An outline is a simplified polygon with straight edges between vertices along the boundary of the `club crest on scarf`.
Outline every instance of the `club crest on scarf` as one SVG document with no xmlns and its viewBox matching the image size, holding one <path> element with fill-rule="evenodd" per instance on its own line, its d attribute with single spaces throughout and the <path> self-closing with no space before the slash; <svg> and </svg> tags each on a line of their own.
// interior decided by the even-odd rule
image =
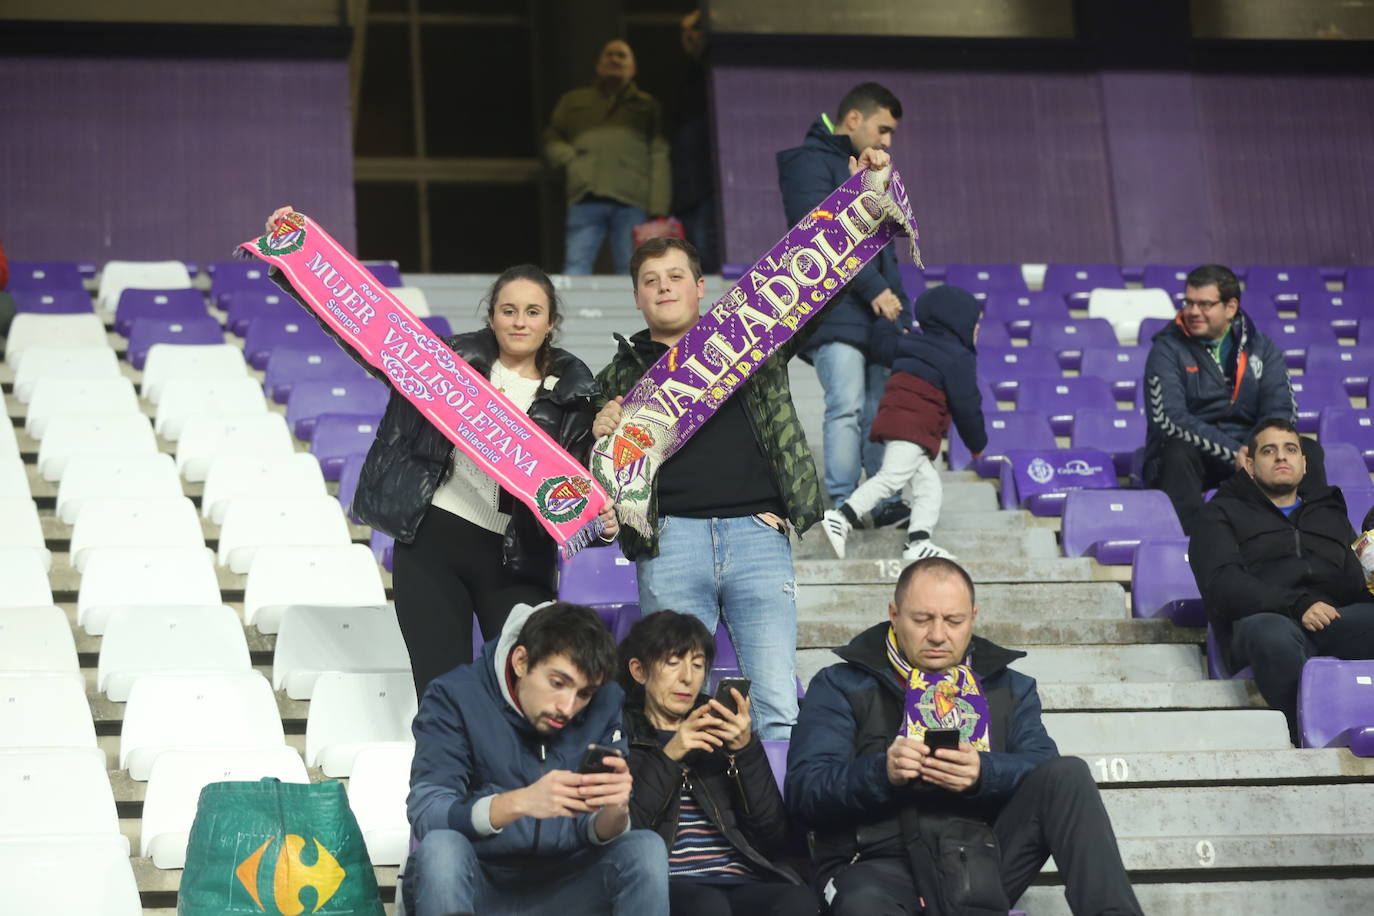
<svg viewBox="0 0 1374 916">
<path fill-rule="evenodd" d="M 565 522 L 577 517 L 586 507 L 591 488 L 591 482 L 585 477 L 557 476 L 544 481 L 536 491 L 536 503 L 539 513 L 552 522 L 557 523 Z"/>
<path fill-rule="evenodd" d="M 304 245 L 306 234 L 304 220 L 292 211 L 282 216 L 273 232 L 258 239 L 257 245 L 262 254 L 271 256 L 288 254 L 301 249 Z"/>
<path fill-rule="evenodd" d="M 899 735 L 922 740 L 927 729 L 958 729 L 961 742 L 967 742 L 977 751 L 990 751 L 988 735 L 988 704 L 977 676 L 968 661 L 939 673 L 928 673 L 915 668 L 908 663 L 898 647 L 894 630 L 889 628 L 886 644 L 888 661 L 906 685 L 903 721 Z"/>
</svg>

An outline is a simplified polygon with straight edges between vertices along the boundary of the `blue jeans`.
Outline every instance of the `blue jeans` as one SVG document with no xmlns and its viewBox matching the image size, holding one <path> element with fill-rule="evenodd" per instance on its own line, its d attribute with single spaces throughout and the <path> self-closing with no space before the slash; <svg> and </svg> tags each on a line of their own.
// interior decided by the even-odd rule
<svg viewBox="0 0 1374 916">
<path fill-rule="evenodd" d="M 469 839 L 457 830 L 438 830 L 429 832 L 407 861 L 402 886 L 407 916 L 447 916 L 479 913 L 483 916 L 576 916 L 611 913 L 620 916 L 668 916 L 667 851 L 661 838 L 650 830 L 632 830 L 603 846 L 592 846 L 568 856 L 524 867 L 482 863 Z"/>
<path fill-rule="evenodd" d="M 627 275 L 633 250 L 633 228 L 648 219 L 646 210 L 603 198 L 584 199 L 568 207 L 565 231 L 565 262 L 564 273 L 570 275 L 588 275 L 592 273 L 594 264 L 604 239 L 609 234 L 615 273 Z"/>
<path fill-rule="evenodd" d="M 788 740 L 798 712 L 795 678 L 796 624 L 795 582 L 789 538 L 753 516 L 707 519 L 667 516 L 659 520 L 659 556 L 636 561 L 642 614 L 668 609 L 698 617 L 713 633 L 722 617 L 739 657 L 742 674 L 752 680 L 751 701 L 755 733 L 768 740 Z"/>
<path fill-rule="evenodd" d="M 882 462 L 883 444 L 869 441 L 868 436 L 890 371 L 886 367 L 868 363 L 866 354 L 860 349 L 847 343 L 833 342 L 818 346 L 811 356 L 824 393 L 825 405 L 823 435 L 824 461 L 824 484 L 832 505 L 836 506 L 845 501 L 858 486 L 862 470 L 871 477 L 876 474 Z"/>
</svg>

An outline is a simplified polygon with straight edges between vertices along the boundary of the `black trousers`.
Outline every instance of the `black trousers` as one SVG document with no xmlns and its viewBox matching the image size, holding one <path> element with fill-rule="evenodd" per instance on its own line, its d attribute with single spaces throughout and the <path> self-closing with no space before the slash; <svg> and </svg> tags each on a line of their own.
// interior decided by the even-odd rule
<svg viewBox="0 0 1374 916">
<path fill-rule="evenodd" d="M 733 884 L 706 884 L 678 878 L 669 878 L 670 916 L 815 916 L 819 911 L 819 899 L 810 887 L 782 882 L 753 882 Z"/>
<path fill-rule="evenodd" d="M 1339 608 L 1340 617 L 1319 631 L 1309 632 L 1300 623 L 1285 615 L 1265 612 L 1244 617 L 1232 624 L 1231 657 L 1235 669 L 1252 666 L 1256 685 L 1268 705 L 1283 712 L 1288 721 L 1291 741 L 1298 746 L 1297 712 L 1298 690 L 1302 669 L 1307 660 L 1315 656 L 1332 656 L 1343 659 L 1374 659 L 1374 601 Z"/>
<path fill-rule="evenodd" d="M 461 664 L 471 663 L 473 655 L 472 622 L 475 613 L 484 640 L 498 636 L 512 607 L 518 603 L 536 604 L 554 597 L 547 588 L 513 576 L 503 564 L 501 549 L 502 536 L 479 527 L 446 510 L 430 506 L 411 545 L 396 541 L 393 563 L 393 593 L 398 621 L 410 655 L 417 696 L 421 699 L 428 682 Z"/>
<path fill-rule="evenodd" d="M 1190 534 L 1192 521 L 1203 504 L 1202 493 L 1216 487 L 1236 472 L 1235 464 L 1202 453 L 1199 449 L 1179 439 L 1170 439 L 1164 444 L 1159 457 L 1154 478 L 1146 482 L 1148 486 L 1162 490 L 1167 494 L 1175 509 L 1185 533 Z M 1324 451 L 1317 441 L 1307 436 L 1301 436 L 1299 441 L 1308 467 L 1299 491 L 1300 495 L 1325 486 Z"/>
<path fill-rule="evenodd" d="M 1027 889 L 1050 855 L 1054 856 L 1071 910 L 1076 916 L 1143 915 L 1123 866 L 1111 823 L 1086 763 L 1077 757 L 1057 757 L 1042 764 L 1026 777 L 998 814 L 992 826 L 1000 844 L 1002 884 L 1008 899 L 1014 903 Z M 835 875 L 831 912 L 837 916 L 916 916 L 919 912 L 918 891 L 906 859 L 890 858 L 857 862 Z"/>
</svg>

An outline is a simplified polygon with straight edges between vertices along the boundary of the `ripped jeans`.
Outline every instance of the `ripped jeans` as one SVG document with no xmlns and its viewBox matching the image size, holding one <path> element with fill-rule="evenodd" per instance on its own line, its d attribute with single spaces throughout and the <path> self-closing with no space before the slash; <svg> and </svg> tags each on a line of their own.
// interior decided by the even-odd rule
<svg viewBox="0 0 1374 916">
<path fill-rule="evenodd" d="M 788 740 L 798 712 L 795 676 L 795 660 L 797 632 L 795 586 L 791 547 L 788 537 L 753 516 L 703 519 L 667 515 L 659 520 L 659 556 L 639 559 L 636 564 L 642 614 L 668 609 L 698 617 L 712 633 L 723 620 L 735 647 L 743 675 L 753 681 L 750 695 L 755 733 L 765 740 Z"/>
</svg>

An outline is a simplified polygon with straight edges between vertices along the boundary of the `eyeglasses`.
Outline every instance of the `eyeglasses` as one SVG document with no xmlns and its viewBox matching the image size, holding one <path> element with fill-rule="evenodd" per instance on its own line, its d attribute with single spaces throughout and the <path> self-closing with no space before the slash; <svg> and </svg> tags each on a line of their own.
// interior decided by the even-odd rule
<svg viewBox="0 0 1374 916">
<path fill-rule="evenodd" d="M 1223 300 L 1206 300 L 1183 298 L 1180 300 L 1182 309 L 1186 309 L 1195 306 L 1203 310 L 1209 310 L 1217 307 L 1223 304 Z"/>
</svg>

